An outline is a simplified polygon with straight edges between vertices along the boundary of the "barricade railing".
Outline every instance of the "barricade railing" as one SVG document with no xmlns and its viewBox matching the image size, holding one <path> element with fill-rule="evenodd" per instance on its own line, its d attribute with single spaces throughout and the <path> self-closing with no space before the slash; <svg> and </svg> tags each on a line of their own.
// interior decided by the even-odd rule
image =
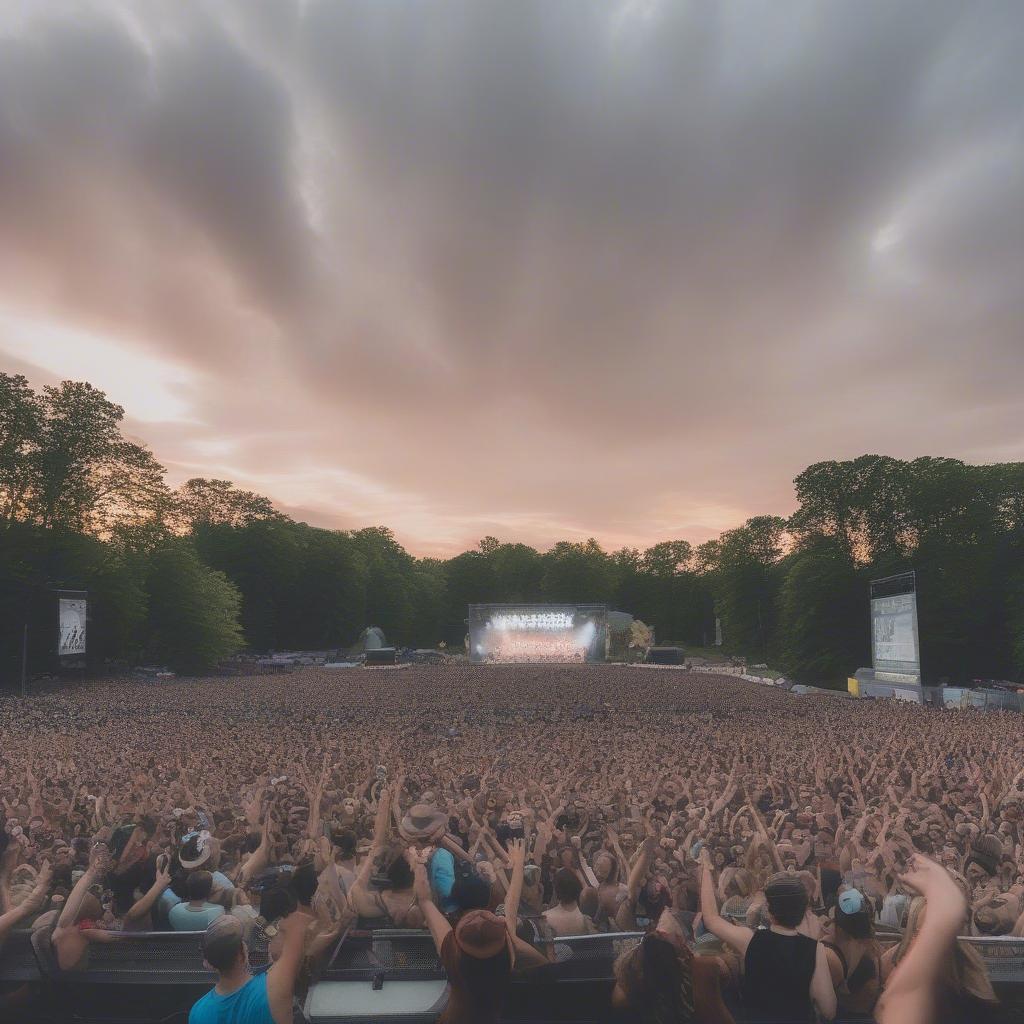
<svg viewBox="0 0 1024 1024">
<path fill-rule="evenodd" d="M 1015 985 L 1024 986 L 1024 938 L 1011 936 L 971 937 L 961 940 L 975 948 L 985 963 L 990 980 L 995 985 Z"/>
<path fill-rule="evenodd" d="M 209 984 L 214 976 L 204 961 L 202 949 L 203 932 L 116 932 L 114 941 L 89 943 L 87 959 L 81 968 L 63 970 L 58 967 L 48 937 L 37 934 L 34 946 L 36 976 L 67 984 L 114 985 L 162 985 Z M 268 957 L 266 945 L 257 940 L 249 947 L 250 964 L 255 970 L 267 965 Z M 0 977 L 6 973 L 3 964 L 4 954 L 0 954 Z"/>
<path fill-rule="evenodd" d="M 0 985 L 39 980 L 40 975 L 39 969 L 32 945 L 31 930 L 17 929 L 10 932 L 0 948 Z"/>
<path fill-rule="evenodd" d="M 32 936 L 26 929 L 11 932 L 0 952 L 0 984 L 46 979 L 72 991 L 82 986 L 203 986 L 212 984 L 213 976 L 202 960 L 202 932 L 153 932 L 121 933 L 114 942 L 90 944 L 88 964 L 82 969 L 59 971 L 45 935 Z M 443 981 L 445 976 L 428 931 L 396 929 L 349 933 L 328 954 L 323 968 L 316 973 L 314 982 Z M 532 984 L 545 985 L 586 981 L 610 982 L 616 957 L 642 939 L 640 931 L 557 937 L 550 941 L 554 961 L 539 971 L 516 977 L 514 985 L 524 991 Z M 994 937 L 962 937 L 960 941 L 975 948 L 983 960 L 993 983 L 1005 994 L 1007 989 L 1018 989 L 1024 1001 L 1024 937 L 998 936 Z M 258 943 L 250 946 L 250 961 L 255 970 L 267 964 L 267 949 Z"/>
</svg>

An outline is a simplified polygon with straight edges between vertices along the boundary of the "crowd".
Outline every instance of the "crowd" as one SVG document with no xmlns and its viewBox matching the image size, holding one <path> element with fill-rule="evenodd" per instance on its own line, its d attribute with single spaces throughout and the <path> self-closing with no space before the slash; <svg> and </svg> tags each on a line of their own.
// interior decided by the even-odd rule
<svg viewBox="0 0 1024 1024">
<path fill-rule="evenodd" d="M 802 1020 L 873 1011 L 881 1021 L 984 1021 L 998 1012 L 995 995 L 976 952 L 953 936 L 1024 934 L 1024 732 L 1013 713 L 936 710 L 906 704 L 798 696 L 725 676 L 613 666 L 476 666 L 449 664 L 396 670 L 303 669 L 282 677 L 92 683 L 0 704 L 0 794 L 7 823 L 0 837 L 0 945 L 12 927 L 44 929 L 60 967 L 73 972 L 88 965 L 90 947 L 136 929 L 205 931 L 204 956 L 218 974 L 218 986 L 193 1009 L 192 1024 L 224 1020 L 289 1022 L 307 967 L 352 927 L 428 928 L 450 979 L 446 1024 L 497 1021 L 509 977 L 552 960 L 552 936 L 635 930 L 646 936 L 617 960 L 612 1003 L 632 1020 L 729 1021 L 723 995 L 733 990 L 750 1006 Z M 268 942 L 273 967 L 251 976 L 246 953 L 255 942 Z M 12 1013 L 30 994 L 16 990 L 0 997 Z"/>
</svg>

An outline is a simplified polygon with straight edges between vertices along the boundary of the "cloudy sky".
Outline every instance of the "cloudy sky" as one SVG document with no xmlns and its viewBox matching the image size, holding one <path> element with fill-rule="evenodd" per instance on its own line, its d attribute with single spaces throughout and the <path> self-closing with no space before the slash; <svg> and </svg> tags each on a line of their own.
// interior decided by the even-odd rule
<svg viewBox="0 0 1024 1024">
<path fill-rule="evenodd" d="M 139 0 L 120 3 L 0 0 L 0 370 L 25 373 L 36 386 L 63 378 L 90 379 L 126 408 L 128 431 L 152 447 L 175 483 L 194 475 L 221 476 L 264 492 L 299 519 L 340 528 L 387 523 L 415 553 L 452 553 L 489 534 L 538 544 L 593 535 L 609 546 L 710 537 L 756 513 L 792 511 L 792 477 L 812 461 L 871 453 L 948 455 L 981 462 L 1024 458 L 1024 4 L 925 0 L 436 0 Z"/>
</svg>

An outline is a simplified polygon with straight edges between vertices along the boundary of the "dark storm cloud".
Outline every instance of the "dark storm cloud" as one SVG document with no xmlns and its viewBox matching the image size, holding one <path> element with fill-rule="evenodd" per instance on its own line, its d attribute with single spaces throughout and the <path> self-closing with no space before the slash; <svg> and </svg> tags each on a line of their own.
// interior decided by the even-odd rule
<svg viewBox="0 0 1024 1024">
<path fill-rule="evenodd" d="M 612 543 L 642 543 L 677 534 L 701 539 L 756 512 L 789 510 L 791 477 L 811 461 L 867 451 L 1024 459 L 1021 409 L 1024 240 L 1021 7 L 947 2 L 555 2 L 261 2 L 199 5 L 35 4 L 0 39 L 0 213 L 9 227 L 0 243 L 1 307 L 84 326 L 146 352 L 191 410 L 190 422 L 139 427 L 176 474 L 231 473 L 327 523 L 391 522 L 417 550 L 457 546 L 487 532 L 539 542 L 592 533 Z M 132 413 L 130 381 L 119 398 Z"/>
</svg>

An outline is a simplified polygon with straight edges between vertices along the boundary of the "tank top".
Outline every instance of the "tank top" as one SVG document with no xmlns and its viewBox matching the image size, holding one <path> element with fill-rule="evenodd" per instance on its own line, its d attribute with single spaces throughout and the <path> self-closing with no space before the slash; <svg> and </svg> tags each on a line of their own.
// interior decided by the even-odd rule
<svg viewBox="0 0 1024 1024">
<path fill-rule="evenodd" d="M 795 1021 L 808 1021 L 811 1012 L 810 985 L 815 968 L 817 942 L 803 935 L 783 935 L 764 928 L 755 932 L 747 948 L 744 961 L 743 993 L 745 1001 L 751 1009 L 790 1017 Z"/>
</svg>

